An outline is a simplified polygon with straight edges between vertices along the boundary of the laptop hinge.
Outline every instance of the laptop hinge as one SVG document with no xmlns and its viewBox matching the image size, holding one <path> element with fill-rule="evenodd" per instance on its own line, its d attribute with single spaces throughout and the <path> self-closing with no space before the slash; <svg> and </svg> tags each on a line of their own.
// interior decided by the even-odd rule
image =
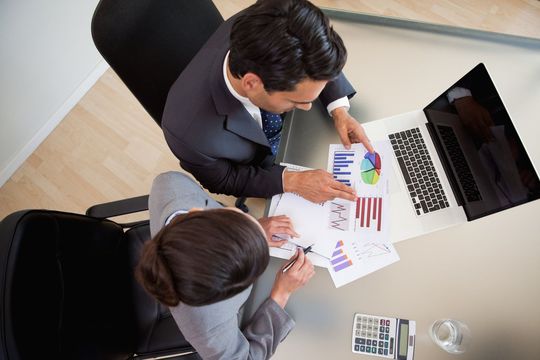
<svg viewBox="0 0 540 360">
<path fill-rule="evenodd" d="M 457 180 L 452 171 L 448 160 L 443 150 L 435 129 L 433 124 L 428 121 L 425 125 L 427 128 L 433 141 L 432 141 L 436 150 L 451 187 L 451 189 L 459 206 L 464 206 L 465 203 L 463 194 L 462 194 L 458 185 Z M 426 117 L 428 117 L 426 112 Z"/>
</svg>

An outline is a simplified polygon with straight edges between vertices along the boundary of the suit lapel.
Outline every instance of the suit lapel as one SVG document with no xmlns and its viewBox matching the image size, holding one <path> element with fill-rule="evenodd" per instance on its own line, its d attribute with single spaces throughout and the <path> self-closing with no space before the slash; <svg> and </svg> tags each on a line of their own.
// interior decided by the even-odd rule
<svg viewBox="0 0 540 360">
<path fill-rule="evenodd" d="M 217 113 L 226 117 L 224 127 L 228 130 L 242 137 L 271 149 L 269 143 L 262 130 L 256 122 L 246 110 L 242 104 L 231 94 L 226 85 L 223 76 L 223 69 L 222 71 L 223 60 L 228 49 L 226 47 L 221 56 L 217 56 L 211 69 L 212 73 L 211 80 L 211 92 Z"/>
</svg>

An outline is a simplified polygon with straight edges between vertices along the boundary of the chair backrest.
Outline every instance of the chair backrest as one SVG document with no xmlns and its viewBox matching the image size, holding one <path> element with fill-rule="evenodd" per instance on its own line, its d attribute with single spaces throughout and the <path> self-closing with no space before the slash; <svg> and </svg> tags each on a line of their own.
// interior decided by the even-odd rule
<svg viewBox="0 0 540 360">
<path fill-rule="evenodd" d="M 224 20 L 211 0 L 101 0 L 96 8 L 92 21 L 92 35 L 97 48 L 104 58 L 155 121 L 160 125 L 168 91 L 183 70 L 202 46 Z"/>
<path fill-rule="evenodd" d="M 133 268 L 138 260 L 142 244 L 150 238 L 148 225 L 139 225 L 125 232 L 121 226 L 111 221 L 77 214 L 43 210 L 29 210 L 11 214 L 0 223 L 0 359 L 12 360 L 42 358 L 97 359 L 126 359 L 135 353 L 144 355 L 177 353 L 194 350 L 183 337 L 167 309 L 159 304 L 143 291 L 133 278 Z"/>
</svg>

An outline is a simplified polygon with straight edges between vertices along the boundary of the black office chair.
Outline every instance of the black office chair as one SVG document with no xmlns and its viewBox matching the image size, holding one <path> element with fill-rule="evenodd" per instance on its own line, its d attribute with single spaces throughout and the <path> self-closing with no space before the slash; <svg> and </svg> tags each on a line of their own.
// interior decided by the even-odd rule
<svg viewBox="0 0 540 360">
<path fill-rule="evenodd" d="M 101 0 L 94 13 L 91 25 L 92 35 L 96 47 L 103 57 L 155 121 L 160 124 L 168 92 L 173 83 L 206 41 L 224 21 L 222 17 L 211 0 Z"/>
<path fill-rule="evenodd" d="M 11 360 L 46 358 L 57 359 L 142 359 L 184 353 L 183 360 L 201 359 L 180 332 L 169 311 L 149 296 L 134 279 L 133 270 L 138 260 L 143 243 L 150 238 L 148 221 L 120 224 L 106 218 L 147 209 L 147 196 L 91 207 L 85 215 L 45 210 L 28 210 L 16 212 L 6 217 L 0 224 L 0 359 Z"/>
<path fill-rule="evenodd" d="M 116 73 L 155 121 L 160 126 L 168 92 L 173 83 L 206 41 L 224 21 L 211 0 L 101 0 L 96 9 L 92 21 L 92 36 L 97 49 Z M 234 204 L 245 212 L 250 211 L 245 204 L 246 197 L 241 197 Z"/>
</svg>

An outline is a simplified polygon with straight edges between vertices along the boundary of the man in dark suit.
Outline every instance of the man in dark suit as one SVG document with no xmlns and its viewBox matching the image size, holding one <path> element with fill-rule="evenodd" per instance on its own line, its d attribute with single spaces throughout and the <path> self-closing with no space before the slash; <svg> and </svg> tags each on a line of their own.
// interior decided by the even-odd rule
<svg viewBox="0 0 540 360">
<path fill-rule="evenodd" d="M 162 127 L 168 144 L 183 168 L 193 174 L 198 181 L 211 192 L 250 197 L 267 197 L 284 192 L 296 192 L 310 201 L 321 202 L 338 197 L 354 201 L 356 195 L 353 189 L 334 180 L 329 172 L 318 170 L 297 172 L 287 171 L 281 166 L 274 164 L 274 158 L 281 135 L 282 114 L 293 109 L 309 110 L 313 101 L 319 98 L 327 108 L 343 143 L 347 147 L 353 142 L 362 142 L 369 150 L 373 150 L 360 124 L 348 114 L 349 100 L 356 92 L 341 72 L 346 60 L 346 50 L 341 39 L 330 26 L 327 18 L 317 7 L 304 0 L 260 0 L 224 23 L 212 36 L 179 77 L 170 90 L 162 119 Z"/>
</svg>

